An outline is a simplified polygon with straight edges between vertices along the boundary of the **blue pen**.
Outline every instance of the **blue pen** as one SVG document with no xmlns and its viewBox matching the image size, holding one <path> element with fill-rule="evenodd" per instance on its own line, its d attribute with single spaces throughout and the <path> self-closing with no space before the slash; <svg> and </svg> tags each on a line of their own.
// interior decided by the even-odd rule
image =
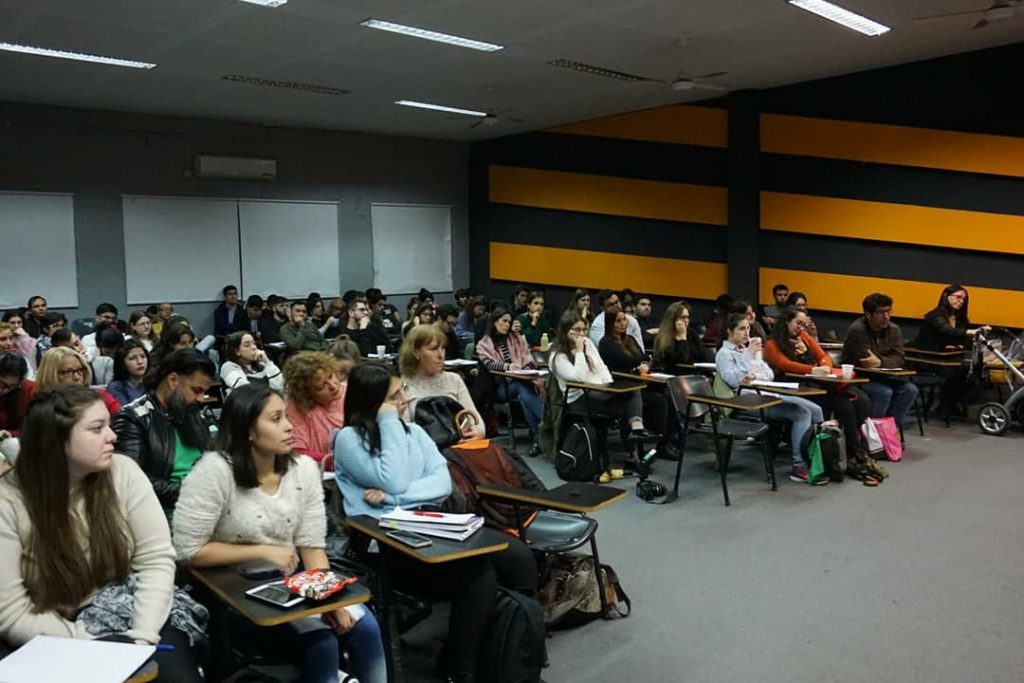
<svg viewBox="0 0 1024 683">
<path fill-rule="evenodd" d="M 176 649 L 173 645 L 161 644 L 157 644 L 156 647 L 156 651 L 172 651 Z"/>
</svg>

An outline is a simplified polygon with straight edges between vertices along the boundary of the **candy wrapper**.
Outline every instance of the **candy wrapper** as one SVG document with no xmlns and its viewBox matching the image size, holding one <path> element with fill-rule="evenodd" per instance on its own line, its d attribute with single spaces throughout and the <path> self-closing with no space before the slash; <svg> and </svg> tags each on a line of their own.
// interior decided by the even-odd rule
<svg viewBox="0 0 1024 683">
<path fill-rule="evenodd" d="M 347 586 L 357 582 L 356 576 L 344 577 L 330 570 L 314 569 L 300 572 L 292 575 L 284 580 L 285 585 L 291 592 L 313 600 L 322 600 L 343 589 Z"/>
</svg>

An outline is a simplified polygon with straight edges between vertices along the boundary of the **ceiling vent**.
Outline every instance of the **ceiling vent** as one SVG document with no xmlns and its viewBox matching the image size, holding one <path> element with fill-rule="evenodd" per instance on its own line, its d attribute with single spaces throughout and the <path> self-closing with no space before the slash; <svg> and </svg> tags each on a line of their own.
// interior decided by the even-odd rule
<svg viewBox="0 0 1024 683">
<path fill-rule="evenodd" d="M 195 156 L 194 170 L 196 177 L 207 178 L 269 180 L 276 178 L 277 164 L 276 160 L 266 159 L 202 155 Z"/>
<path fill-rule="evenodd" d="M 588 64 L 565 59 L 557 59 L 548 62 L 548 65 L 560 67 L 582 72 L 594 75 L 626 81 L 643 81 L 650 80 L 643 77 Z"/>
<path fill-rule="evenodd" d="M 258 77 L 233 74 L 222 75 L 222 80 L 276 88 L 287 89 L 317 94 L 341 96 L 351 94 L 352 91 L 333 87 Z"/>
</svg>

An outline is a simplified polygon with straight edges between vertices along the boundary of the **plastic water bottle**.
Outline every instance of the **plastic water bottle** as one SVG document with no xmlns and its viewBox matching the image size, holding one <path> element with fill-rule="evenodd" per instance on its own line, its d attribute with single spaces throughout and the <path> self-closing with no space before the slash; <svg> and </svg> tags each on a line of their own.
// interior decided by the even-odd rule
<svg viewBox="0 0 1024 683">
<path fill-rule="evenodd" d="M 547 351 L 549 346 L 549 338 L 546 332 L 542 334 L 540 340 L 540 347 L 542 351 Z"/>
</svg>

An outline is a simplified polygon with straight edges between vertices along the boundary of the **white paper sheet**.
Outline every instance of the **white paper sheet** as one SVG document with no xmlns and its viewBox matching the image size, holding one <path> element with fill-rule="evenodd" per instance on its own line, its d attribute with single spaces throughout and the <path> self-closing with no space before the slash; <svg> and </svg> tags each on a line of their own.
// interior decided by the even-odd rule
<svg viewBox="0 0 1024 683">
<path fill-rule="evenodd" d="M 67 681 L 78 683 L 123 683 L 150 658 L 155 651 L 155 646 L 107 642 L 47 636 L 37 636 L 0 662 L 0 683 L 33 683 Z"/>
</svg>

